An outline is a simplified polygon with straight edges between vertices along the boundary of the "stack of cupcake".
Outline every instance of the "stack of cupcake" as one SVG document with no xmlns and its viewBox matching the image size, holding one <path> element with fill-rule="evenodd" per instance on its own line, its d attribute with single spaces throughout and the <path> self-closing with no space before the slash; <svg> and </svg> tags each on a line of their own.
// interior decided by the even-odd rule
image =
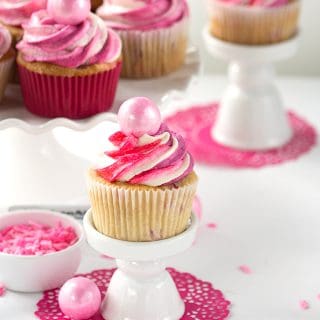
<svg viewBox="0 0 320 320">
<path fill-rule="evenodd" d="M 0 2 L 0 23 L 11 32 L 13 48 L 17 49 L 17 61 L 21 87 L 25 105 L 30 112 L 43 117 L 66 117 L 74 119 L 84 118 L 108 110 L 112 107 L 121 70 L 124 77 L 133 78 L 146 78 L 163 76 L 178 69 L 184 62 L 187 48 L 189 12 L 186 0 L 163 0 L 151 1 L 147 0 L 107 1 L 73 0 L 28 0 L 24 1 L 4 0 Z M 89 12 L 97 8 L 97 15 Z"/>
<path fill-rule="evenodd" d="M 289 39 L 297 33 L 297 28 L 300 9 L 300 0 L 207 0 L 210 13 L 210 31 L 213 36 L 219 39 L 230 42 L 247 45 L 264 45 L 281 42 Z"/>
</svg>

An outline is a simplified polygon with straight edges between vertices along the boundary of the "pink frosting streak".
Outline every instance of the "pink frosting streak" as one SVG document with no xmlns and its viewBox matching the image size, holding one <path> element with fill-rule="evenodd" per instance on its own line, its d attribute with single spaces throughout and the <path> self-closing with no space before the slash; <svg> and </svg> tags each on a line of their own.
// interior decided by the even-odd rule
<svg viewBox="0 0 320 320">
<path fill-rule="evenodd" d="M 110 63 L 116 61 L 119 57 L 121 53 L 121 41 L 115 32 L 107 28 L 102 20 L 94 14 L 90 14 L 85 21 L 76 25 L 71 25 L 57 24 L 48 14 L 46 10 L 41 10 L 34 14 L 26 25 L 23 25 L 24 31 L 24 35 L 22 41 L 16 46 L 22 53 L 25 60 L 31 62 L 35 61 L 52 63 L 64 67 L 72 68 L 99 63 Z"/>
<path fill-rule="evenodd" d="M 15 26 L 20 26 L 25 23 L 27 23 L 32 14 L 38 10 L 45 9 L 47 4 L 47 0 L 0 0 L 0 20 L 4 23 L 8 25 Z"/>
<path fill-rule="evenodd" d="M 11 36 L 8 30 L 1 26 L 0 27 L 0 58 L 8 52 L 10 48 L 11 44 L 12 41 Z"/>
<path fill-rule="evenodd" d="M 266 7 L 268 8 L 279 7 L 287 5 L 290 1 L 288 0 L 219 0 L 221 1 L 228 4 L 233 5 L 253 6 L 258 7 Z"/>
<path fill-rule="evenodd" d="M 158 132 L 154 135 L 143 134 L 139 139 L 131 134 L 127 136 L 121 132 L 114 133 L 109 139 L 117 149 L 115 150 L 106 152 L 106 155 L 110 157 L 114 160 L 113 164 L 101 169 L 97 169 L 98 174 L 106 180 L 110 182 L 120 181 L 135 184 L 141 184 L 151 186 L 158 186 L 172 184 L 180 181 L 190 173 L 193 169 L 194 163 L 192 157 L 186 150 L 186 146 L 183 138 L 179 135 L 170 131 L 163 123 Z"/>
<path fill-rule="evenodd" d="M 109 0 L 105 0 L 103 5 L 98 9 L 97 14 L 106 20 L 107 25 L 117 30 L 148 30 L 168 27 L 181 20 L 189 15 L 188 7 L 185 0 Z"/>
</svg>

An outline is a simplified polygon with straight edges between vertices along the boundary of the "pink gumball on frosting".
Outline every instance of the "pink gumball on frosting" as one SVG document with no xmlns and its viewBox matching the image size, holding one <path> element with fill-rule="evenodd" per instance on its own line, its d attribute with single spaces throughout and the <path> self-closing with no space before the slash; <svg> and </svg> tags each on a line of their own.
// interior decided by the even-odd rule
<svg viewBox="0 0 320 320">
<path fill-rule="evenodd" d="M 100 307 L 101 303 L 101 295 L 99 290 L 96 284 L 92 280 L 82 277 L 76 277 L 69 280 L 64 284 L 60 290 L 58 300 L 61 311 L 67 316 L 74 320 L 85 320 L 90 318 L 95 315 L 98 311 Z"/>
<path fill-rule="evenodd" d="M 161 115 L 159 110 L 157 106 L 154 102 L 147 98 L 143 97 L 135 97 L 124 102 L 121 106 L 119 110 L 118 117 L 118 121 L 122 132 L 127 135 L 133 134 L 134 136 L 139 137 L 145 134 L 153 135 L 157 133 L 161 125 Z"/>
<path fill-rule="evenodd" d="M 74 25 L 78 24 L 82 22 L 87 18 L 90 13 L 91 4 L 90 0 L 48 0 L 47 7 L 48 14 L 58 23 L 68 25 Z"/>
</svg>

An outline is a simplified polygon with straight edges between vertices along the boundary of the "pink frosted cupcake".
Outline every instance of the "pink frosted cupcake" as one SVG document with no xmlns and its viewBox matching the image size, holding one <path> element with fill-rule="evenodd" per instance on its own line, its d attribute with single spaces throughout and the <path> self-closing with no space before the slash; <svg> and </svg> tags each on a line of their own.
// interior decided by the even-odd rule
<svg viewBox="0 0 320 320">
<path fill-rule="evenodd" d="M 143 78 L 158 77 L 169 73 L 179 68 L 184 62 L 188 39 L 188 27 L 189 13 L 187 4 L 185 0 L 158 0 L 154 1 L 146 0 L 137 1 L 131 0 L 126 1 L 120 0 L 105 0 L 103 5 L 97 10 L 97 14 L 105 20 L 107 25 L 117 31 L 123 42 L 123 48 L 124 58 L 122 73 L 122 77 L 135 78 Z"/>
<path fill-rule="evenodd" d="M 46 4 L 47 0 L 0 0 L 0 23 L 4 24 L 8 28 L 12 35 L 13 39 L 13 45 L 19 41 L 23 36 L 23 32 L 22 25 L 27 23 L 32 14 L 37 11 L 46 8 Z"/>
<path fill-rule="evenodd" d="M 0 25 L 0 103 L 2 99 L 7 85 L 10 77 L 13 71 L 13 66 L 15 57 L 15 53 L 11 46 L 12 39 L 10 34 L 8 30 Z"/>
<path fill-rule="evenodd" d="M 184 139 L 179 135 L 173 132 L 161 121 L 160 112 L 153 102 L 143 97 L 139 97 L 128 100 L 121 106 L 118 116 L 121 131 L 115 133 L 109 139 L 116 148 L 106 153 L 111 161 L 102 161 L 108 158 L 103 156 L 97 167 L 90 169 L 88 176 L 88 187 L 94 224 L 98 231 L 112 238 L 130 241 L 152 241 L 169 238 L 183 232 L 188 227 L 190 220 L 193 200 L 197 185 L 197 177 L 193 170 L 193 158 L 187 151 Z"/>
<path fill-rule="evenodd" d="M 210 15 L 210 31 L 212 35 L 225 41 L 249 45 L 264 45 L 284 41 L 294 36 L 297 32 L 297 28 L 300 9 L 300 0 L 207 0 L 209 5 Z"/>
<path fill-rule="evenodd" d="M 112 106 L 121 70 L 121 41 L 117 34 L 106 26 L 100 18 L 90 12 L 90 0 L 85 9 L 78 0 L 66 0 L 58 2 L 54 0 L 48 0 L 48 10 L 43 10 L 33 14 L 30 20 L 24 27 L 24 35 L 22 41 L 16 46 L 19 52 L 17 60 L 23 96 L 26 107 L 33 113 L 45 117 L 55 117 L 84 118 L 107 110 Z"/>
</svg>

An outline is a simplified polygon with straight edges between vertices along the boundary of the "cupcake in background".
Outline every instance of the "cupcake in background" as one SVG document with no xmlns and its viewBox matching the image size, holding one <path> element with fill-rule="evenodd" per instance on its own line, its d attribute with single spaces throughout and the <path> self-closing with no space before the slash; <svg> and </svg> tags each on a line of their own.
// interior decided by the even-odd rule
<svg viewBox="0 0 320 320">
<path fill-rule="evenodd" d="M 90 0 L 48 0 L 48 9 L 39 11 L 33 14 L 29 22 L 24 25 L 24 37 L 17 45 L 18 53 L 17 62 L 19 69 L 20 81 L 25 105 L 31 112 L 37 115 L 50 118 L 56 117 L 83 118 L 108 110 L 112 106 L 121 70 L 121 40 L 115 32 L 107 28 L 102 19 L 90 12 Z"/>
<path fill-rule="evenodd" d="M 13 0 L 0 0 L 0 23 L 4 25 L 4 26 L 8 28 L 13 38 L 13 47 L 21 39 L 23 35 L 23 31 L 22 26 L 23 24 L 27 23 L 33 13 L 39 10 L 47 8 L 46 7 L 47 0 L 25 0 L 21 1 Z"/>
<path fill-rule="evenodd" d="M 197 177 L 193 170 L 193 158 L 187 151 L 184 139 L 179 135 L 173 132 L 162 122 L 159 110 L 153 102 L 143 96 L 127 100 L 120 108 L 118 116 L 121 131 L 114 133 L 109 139 L 116 149 L 107 152 L 98 159 L 97 166 L 89 170 L 88 179 L 88 188 L 94 224 L 98 231 L 112 238 L 129 241 L 153 241 L 169 238 L 181 233 L 187 229 L 189 225 L 197 183 Z"/>
<path fill-rule="evenodd" d="M 6 87 L 13 72 L 13 66 L 15 58 L 15 53 L 11 46 L 12 40 L 12 39 L 11 35 L 7 29 L 1 26 L 0 27 L 0 102 L 2 101 Z"/>
<path fill-rule="evenodd" d="M 281 42 L 287 40 L 297 34 L 300 9 L 300 0 L 207 0 L 210 14 L 210 31 L 212 35 L 222 40 L 230 42 L 248 45 L 263 45 Z"/>
<path fill-rule="evenodd" d="M 105 0 L 103 5 L 97 10 L 97 14 L 105 20 L 107 25 L 117 31 L 121 38 L 123 43 L 123 63 L 122 76 L 128 78 L 147 78 L 163 76 L 178 69 L 184 63 L 188 40 L 189 10 L 185 0 Z"/>
<path fill-rule="evenodd" d="M 91 7 L 92 11 L 95 11 L 103 2 L 103 0 L 91 0 Z"/>
</svg>

